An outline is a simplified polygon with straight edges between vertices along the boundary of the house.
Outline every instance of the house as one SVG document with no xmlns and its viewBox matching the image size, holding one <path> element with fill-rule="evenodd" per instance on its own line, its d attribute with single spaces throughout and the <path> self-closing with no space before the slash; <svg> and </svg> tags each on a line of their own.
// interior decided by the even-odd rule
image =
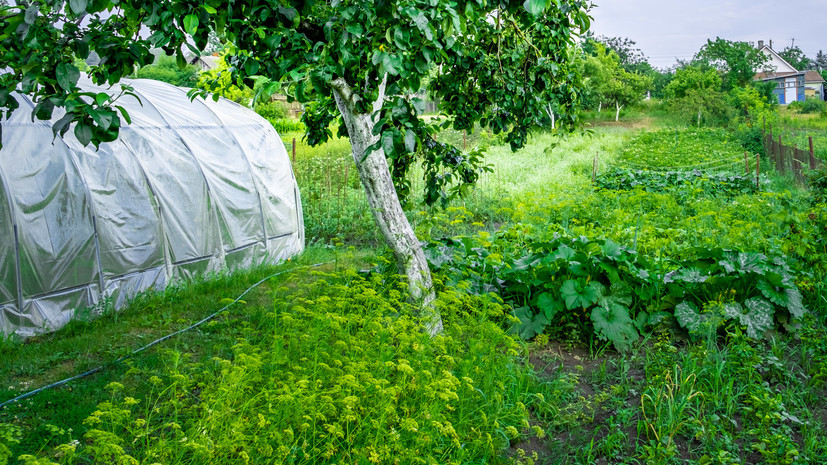
<svg viewBox="0 0 827 465">
<path fill-rule="evenodd" d="M 805 95 L 807 99 L 813 97 L 821 100 L 827 100 L 825 97 L 825 80 L 820 73 L 814 70 L 808 70 L 805 75 Z"/>
<path fill-rule="evenodd" d="M 762 81 L 772 81 L 777 83 L 776 88 L 773 92 L 778 98 L 780 104 L 788 104 L 794 101 L 804 101 L 808 93 L 807 89 L 810 88 L 810 94 L 823 98 L 824 92 L 824 79 L 816 79 L 807 71 L 799 71 L 772 49 L 771 45 L 765 45 L 763 41 L 758 41 L 758 48 L 771 59 L 764 71 L 757 74 L 754 79 Z M 819 73 L 811 73 L 817 75 Z"/>
</svg>

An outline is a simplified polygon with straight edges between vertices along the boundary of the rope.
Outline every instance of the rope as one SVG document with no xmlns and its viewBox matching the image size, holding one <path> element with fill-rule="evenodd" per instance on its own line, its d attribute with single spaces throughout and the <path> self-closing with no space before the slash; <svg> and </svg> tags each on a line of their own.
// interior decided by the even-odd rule
<svg viewBox="0 0 827 465">
<path fill-rule="evenodd" d="M 691 165 L 687 165 L 666 167 L 658 167 L 654 168 L 650 167 L 646 167 L 632 163 L 624 162 L 622 165 L 618 164 L 614 166 L 638 170 L 659 172 L 680 171 L 690 171 L 698 169 L 702 171 L 706 170 L 721 169 L 730 167 L 738 164 L 742 164 L 744 160 L 733 160 L 731 161 L 716 161 L 700 163 Z"/>
<path fill-rule="evenodd" d="M 123 356 L 109 363 L 101 365 L 85 372 L 28 392 L 12 399 L 6 401 L 0 404 L 0 410 L 8 405 L 25 399 L 33 396 L 39 393 L 59 386 L 67 384 L 75 380 L 80 379 L 101 371 L 107 367 L 121 363 L 146 350 L 164 341 L 198 327 L 214 318 L 221 313 L 239 301 L 248 293 L 266 281 L 280 275 L 302 269 L 318 267 L 332 262 L 325 262 L 302 266 L 274 273 L 260 280 L 248 288 L 232 302 L 199 321 L 187 327 L 157 339 L 135 350 L 129 354 Z"/>
</svg>

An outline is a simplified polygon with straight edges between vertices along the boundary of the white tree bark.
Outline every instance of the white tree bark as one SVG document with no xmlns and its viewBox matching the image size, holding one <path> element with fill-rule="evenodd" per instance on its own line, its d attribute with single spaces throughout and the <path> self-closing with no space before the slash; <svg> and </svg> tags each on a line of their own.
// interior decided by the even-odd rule
<svg viewBox="0 0 827 465">
<path fill-rule="evenodd" d="M 621 109 L 623 106 L 618 104 L 620 103 L 617 100 L 616 102 L 616 117 L 615 122 L 618 122 L 619 120 L 619 113 Z"/>
<path fill-rule="evenodd" d="M 430 270 L 421 245 L 405 215 L 395 190 L 386 157 L 382 149 L 375 150 L 365 157 L 366 149 L 377 142 L 380 136 L 371 133 L 376 121 L 370 114 L 359 114 L 355 112 L 356 104 L 361 99 L 342 78 L 332 81 L 335 100 L 347 128 L 352 148 L 352 154 L 374 218 L 397 261 L 399 273 L 407 278 L 411 297 L 421 305 L 429 334 L 434 335 L 442 331 L 443 327 L 439 312 L 431 305 L 435 297 Z M 373 104 L 373 113 L 381 109 L 386 84 L 382 82 L 379 98 Z"/>
</svg>

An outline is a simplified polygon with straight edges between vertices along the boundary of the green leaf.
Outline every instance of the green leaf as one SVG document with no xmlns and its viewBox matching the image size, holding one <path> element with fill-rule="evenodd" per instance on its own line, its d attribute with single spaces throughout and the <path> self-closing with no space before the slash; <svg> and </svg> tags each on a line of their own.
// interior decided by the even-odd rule
<svg viewBox="0 0 827 465">
<path fill-rule="evenodd" d="M 565 300 L 568 309 L 587 308 L 596 303 L 600 294 L 600 284 L 593 282 L 586 285 L 581 281 L 577 280 L 569 279 L 563 285 L 560 290 L 562 296 Z"/>
<path fill-rule="evenodd" d="M 746 326 L 747 335 L 752 338 L 757 339 L 761 337 L 767 330 L 771 329 L 774 325 L 773 321 L 774 311 L 773 305 L 769 302 L 763 299 L 755 297 L 748 299 L 744 302 L 747 312 L 741 318 L 741 323 Z"/>
<path fill-rule="evenodd" d="M 621 305 L 612 304 L 608 307 L 599 306 L 594 308 L 591 313 L 591 318 L 598 336 L 602 339 L 611 341 L 618 351 L 623 351 L 628 350 L 631 346 L 639 337 L 634 321 L 630 318 L 628 308 Z"/>
<path fill-rule="evenodd" d="M 550 322 L 544 315 L 540 314 L 535 315 L 532 311 L 531 308 L 526 306 L 515 309 L 514 314 L 520 321 L 518 332 L 521 338 L 525 340 L 529 339 L 543 332 L 545 328 Z"/>
<path fill-rule="evenodd" d="M 544 11 L 548 4 L 547 0 L 526 0 L 523 5 L 523 6 L 531 15 L 536 16 L 540 15 Z"/>
<path fill-rule="evenodd" d="M 704 322 L 706 318 L 700 314 L 696 306 L 690 302 L 684 301 L 676 306 L 674 312 L 675 317 L 680 326 L 686 328 L 691 333 L 697 333 L 701 331 Z"/>
<path fill-rule="evenodd" d="M 603 245 L 602 248 L 603 253 L 609 258 L 614 260 L 618 260 L 621 256 L 621 249 L 619 245 L 610 240 L 606 240 Z"/>
<path fill-rule="evenodd" d="M 191 35 L 195 35 L 199 25 L 199 21 L 198 17 L 194 14 L 189 14 L 185 16 L 183 23 L 185 32 Z"/>
<path fill-rule="evenodd" d="M 785 292 L 787 296 L 787 308 L 790 314 L 793 318 L 798 319 L 802 318 L 807 311 L 802 302 L 802 295 L 798 289 L 786 289 Z"/>
<path fill-rule="evenodd" d="M 202 6 L 207 13 L 213 15 L 217 13 L 217 10 L 211 6 L 207 5 L 202 5 Z"/>
<path fill-rule="evenodd" d="M 32 25 L 34 24 L 38 16 L 39 12 L 39 7 L 40 3 L 35 1 L 30 4 L 27 8 L 25 12 L 24 19 L 25 24 Z"/>
<path fill-rule="evenodd" d="M 788 296 L 784 289 L 778 289 L 770 283 L 763 279 L 759 279 L 756 286 L 766 298 L 775 304 L 785 308 L 788 303 Z"/>
<path fill-rule="evenodd" d="M 87 7 L 88 3 L 88 0 L 70 0 L 69 4 L 72 12 L 77 15 L 79 15 L 86 12 Z"/>
<path fill-rule="evenodd" d="M 346 25 L 345 30 L 358 38 L 362 37 L 364 33 L 364 29 L 361 24 L 357 23 L 353 23 L 355 24 L 350 24 Z"/>
<path fill-rule="evenodd" d="M 554 295 L 548 292 L 542 292 L 537 299 L 537 306 L 545 317 L 550 320 L 560 311 L 564 309 L 563 304 L 560 300 L 555 298 Z"/>
<path fill-rule="evenodd" d="M 408 129 L 405 133 L 405 146 L 407 151 L 412 153 L 416 151 L 416 135 L 414 130 Z"/>
<path fill-rule="evenodd" d="M 96 94 L 95 99 L 96 103 L 98 106 L 102 106 L 109 101 L 110 97 L 108 93 L 102 92 L 101 92 Z"/>
<path fill-rule="evenodd" d="M 53 134 L 55 137 L 59 134 L 62 136 L 68 130 L 70 123 L 74 120 L 75 115 L 71 113 L 67 113 L 53 124 L 52 128 Z"/>
<path fill-rule="evenodd" d="M 91 125 L 84 121 L 80 121 L 75 127 L 74 133 L 79 142 L 84 146 L 88 146 L 91 141 L 93 133 Z"/>
<path fill-rule="evenodd" d="M 73 63 L 59 63 L 56 68 L 56 76 L 59 86 L 68 92 L 72 92 L 75 88 L 80 76 L 80 71 Z"/>
</svg>

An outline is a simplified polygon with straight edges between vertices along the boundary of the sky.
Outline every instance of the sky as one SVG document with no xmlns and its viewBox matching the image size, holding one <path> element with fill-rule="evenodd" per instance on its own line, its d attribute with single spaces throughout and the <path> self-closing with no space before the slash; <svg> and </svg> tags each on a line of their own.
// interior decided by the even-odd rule
<svg viewBox="0 0 827 465">
<path fill-rule="evenodd" d="M 794 42 L 808 57 L 813 58 L 819 50 L 827 51 L 827 0 L 799 0 L 792 2 L 777 0 L 594 0 L 592 31 L 597 36 L 626 37 L 636 42 L 636 46 L 649 58 L 649 63 L 656 68 L 665 68 L 675 64 L 676 59 L 690 59 L 708 40 L 718 37 L 728 40 L 754 42 L 761 40 L 768 44 L 772 39 L 774 50 L 780 51 Z"/>
</svg>

